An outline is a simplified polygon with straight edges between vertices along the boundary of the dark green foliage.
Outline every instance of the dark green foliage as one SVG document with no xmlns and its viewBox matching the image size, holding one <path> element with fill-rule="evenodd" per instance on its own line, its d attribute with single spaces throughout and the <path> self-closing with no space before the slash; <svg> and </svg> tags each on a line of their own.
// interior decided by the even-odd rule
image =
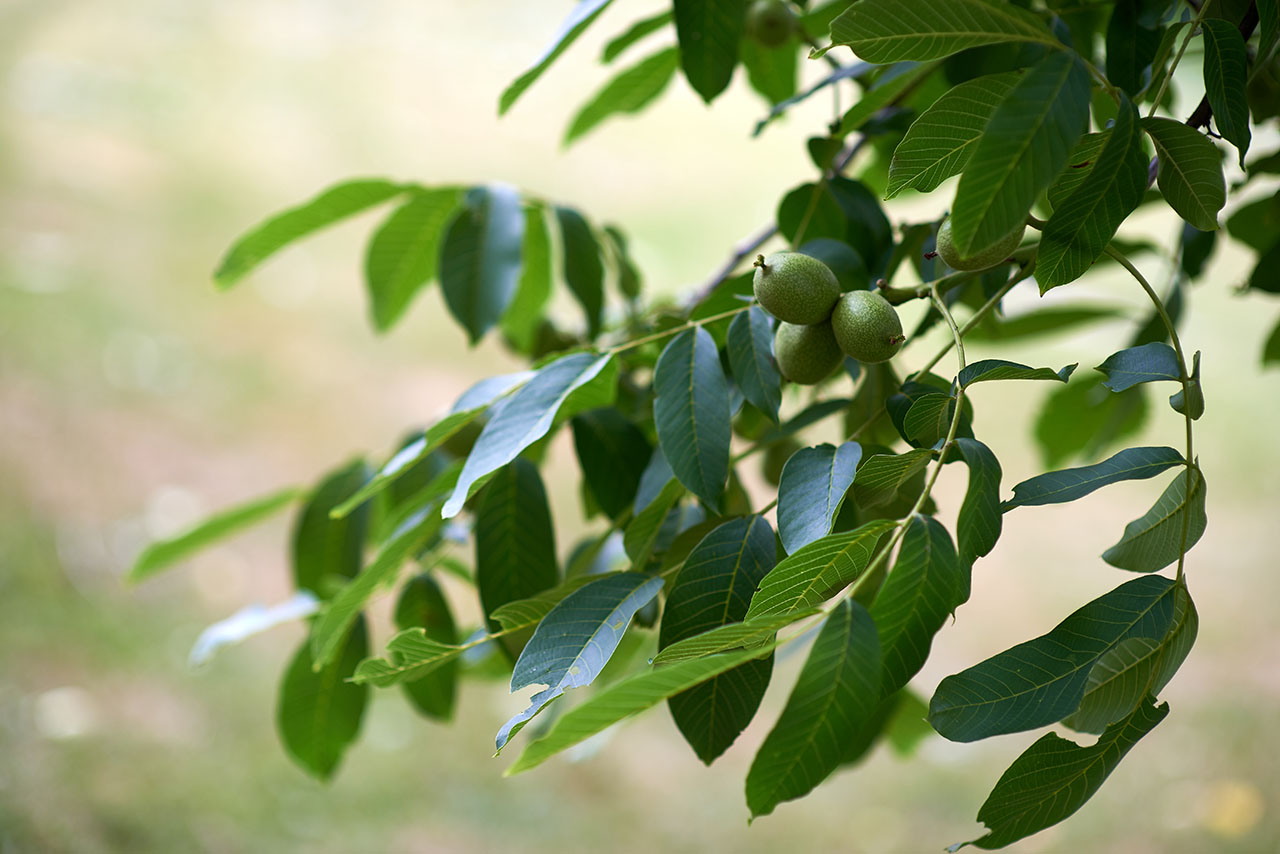
<svg viewBox="0 0 1280 854">
<path fill-rule="evenodd" d="M 363 461 L 356 461 L 326 477 L 314 490 L 296 520 L 293 535 L 293 577 L 296 588 L 308 590 L 322 598 L 327 598 L 345 579 L 355 575 L 359 570 L 371 513 L 369 503 L 362 504 L 343 518 L 331 518 L 331 512 L 364 485 L 373 474 Z"/>
<path fill-rule="evenodd" d="M 509 602 L 526 598 L 555 585 L 559 576 L 552 522 L 543 484 L 536 467 L 526 459 L 517 459 L 497 471 L 483 491 L 476 512 L 475 536 L 476 546 L 476 585 L 483 613 L 488 615 L 491 628 L 497 628 L 492 615 L 497 608 Z"/>
<path fill-rule="evenodd" d="M 403 586 L 394 613 L 395 624 L 401 631 L 421 627 L 426 637 L 443 644 L 456 644 L 459 640 L 456 626 L 450 608 L 441 588 L 431 575 L 426 573 L 415 576 Z M 413 706 L 426 716 L 443 721 L 451 720 L 453 716 L 458 676 L 457 660 L 451 660 L 419 679 L 403 683 L 404 691 Z"/>
<path fill-rule="evenodd" d="M 343 640 L 339 654 L 326 666 L 316 672 L 309 653 L 310 642 L 304 641 L 287 667 L 280 687 L 276 711 L 277 728 L 287 752 L 307 772 L 324 781 L 333 776 L 345 751 L 358 735 L 369 691 L 369 686 L 347 682 L 370 650 L 364 618 L 360 617 L 353 625 Z"/>
</svg>

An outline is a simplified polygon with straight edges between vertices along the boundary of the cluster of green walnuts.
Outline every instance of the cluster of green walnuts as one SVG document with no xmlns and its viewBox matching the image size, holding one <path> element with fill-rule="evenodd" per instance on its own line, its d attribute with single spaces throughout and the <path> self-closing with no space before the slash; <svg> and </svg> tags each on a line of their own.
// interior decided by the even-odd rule
<svg viewBox="0 0 1280 854">
<path fill-rule="evenodd" d="M 879 292 L 856 290 L 842 294 L 835 274 L 822 261 L 799 252 L 781 251 L 766 257 L 758 255 L 753 284 L 756 299 L 762 307 L 780 321 L 775 334 L 774 349 L 780 371 L 789 381 L 809 385 L 819 383 L 834 371 L 846 355 L 860 362 L 877 363 L 889 360 L 899 351 L 905 339 L 900 319 L 894 308 Z"/>
</svg>

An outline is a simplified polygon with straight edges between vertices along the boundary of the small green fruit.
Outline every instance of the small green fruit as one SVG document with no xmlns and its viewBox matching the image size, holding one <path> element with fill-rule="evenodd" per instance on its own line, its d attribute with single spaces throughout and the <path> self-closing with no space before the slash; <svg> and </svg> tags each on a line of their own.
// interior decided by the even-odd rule
<svg viewBox="0 0 1280 854">
<path fill-rule="evenodd" d="M 862 363 L 877 363 L 886 361 L 896 355 L 905 340 L 899 316 L 893 306 L 881 294 L 871 291 L 860 290 L 845 293 L 835 307 L 831 321 L 835 337 L 841 350 L 849 356 Z"/>
<path fill-rule="evenodd" d="M 799 384 L 813 385 L 826 378 L 841 363 L 843 356 L 834 334 L 831 323 L 825 321 L 812 325 L 801 325 L 784 322 L 780 323 L 775 335 L 774 346 L 775 356 L 782 374 L 788 379 Z"/>
<path fill-rule="evenodd" d="M 754 294 L 761 306 L 779 320 L 795 325 L 810 325 L 822 323 L 830 317 L 833 306 L 841 294 L 837 277 L 823 262 L 799 252 L 781 251 L 766 257 L 758 256 L 753 282 Z"/>
<path fill-rule="evenodd" d="M 763 46 L 771 48 L 779 47 L 789 40 L 794 30 L 794 17 L 787 3 L 782 0 L 756 0 L 748 9 L 746 21 L 746 32 L 756 41 Z"/>
<path fill-rule="evenodd" d="M 948 217 L 939 229 L 936 241 L 937 252 L 948 266 L 959 271 L 973 271 L 986 269 L 1007 260 L 1021 242 L 1026 226 L 1019 227 L 987 249 L 968 257 L 961 256 L 952 242 L 951 221 Z"/>
</svg>

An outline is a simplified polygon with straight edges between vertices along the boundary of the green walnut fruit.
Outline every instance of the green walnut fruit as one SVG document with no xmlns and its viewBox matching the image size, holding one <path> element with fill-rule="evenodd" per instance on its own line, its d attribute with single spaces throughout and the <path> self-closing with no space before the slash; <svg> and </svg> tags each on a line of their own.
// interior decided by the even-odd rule
<svg viewBox="0 0 1280 854">
<path fill-rule="evenodd" d="M 787 3 L 782 0 L 757 0 L 748 9 L 746 21 L 746 32 L 761 45 L 771 48 L 779 47 L 789 40 L 794 30 L 794 17 Z"/>
<path fill-rule="evenodd" d="M 936 241 L 937 252 L 948 266 L 959 271 L 973 271 L 986 269 L 1007 260 L 1020 243 L 1026 228 L 1025 224 L 1014 230 L 987 249 L 968 257 L 961 256 L 952 242 L 951 221 L 948 217 L 939 229 Z"/>
<path fill-rule="evenodd" d="M 845 293 L 836 305 L 831 320 L 833 331 L 840 348 L 844 353 L 860 362 L 877 363 L 889 360 L 900 350 L 905 339 L 899 317 L 893 306 L 881 294 L 871 291 L 860 290 Z"/>
<path fill-rule="evenodd" d="M 799 252 L 779 251 L 766 257 L 758 255 L 753 282 L 754 295 L 762 307 L 779 320 L 790 324 L 811 325 L 825 322 L 830 317 L 832 309 L 840 295 L 840 287 L 836 276 L 823 262 Z"/>
<path fill-rule="evenodd" d="M 828 377 L 842 361 L 843 355 L 837 341 L 830 322 L 824 321 L 818 324 L 804 325 L 781 322 L 775 334 L 774 351 L 781 373 L 788 379 L 799 384 L 813 385 Z"/>
</svg>

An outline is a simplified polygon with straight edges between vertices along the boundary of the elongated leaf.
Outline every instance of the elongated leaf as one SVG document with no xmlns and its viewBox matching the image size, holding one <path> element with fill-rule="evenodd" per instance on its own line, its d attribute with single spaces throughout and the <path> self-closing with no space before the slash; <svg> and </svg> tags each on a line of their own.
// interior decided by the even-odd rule
<svg viewBox="0 0 1280 854">
<path fill-rule="evenodd" d="M 1102 385 L 1114 392 L 1121 392 L 1141 383 L 1160 381 L 1180 381 L 1181 373 L 1176 353 L 1169 345 L 1162 342 L 1152 342 L 1140 346 L 1128 348 L 1111 355 L 1095 369 L 1107 376 Z"/>
<path fill-rule="evenodd" d="M 582 575 L 569 578 L 557 586 L 540 592 L 528 598 L 512 601 L 497 608 L 490 615 L 491 619 L 499 625 L 503 631 L 510 633 L 536 626 L 556 604 L 586 584 L 595 580 L 600 576 Z"/>
<path fill-rule="evenodd" d="M 1143 128 L 1153 141 L 1159 161 L 1157 181 L 1165 200 L 1186 222 L 1203 231 L 1212 231 L 1218 228 L 1217 213 L 1225 204 L 1226 190 L 1219 152 L 1209 139 L 1195 130 L 1176 120 L 1159 117 L 1149 117 L 1142 120 Z"/>
<path fill-rule="evenodd" d="M 1246 94 L 1248 55 L 1245 42 L 1236 26 L 1228 21 L 1216 18 L 1207 18 L 1202 22 L 1205 53 L 1203 67 L 1203 74 L 1206 95 L 1213 113 L 1214 122 L 1220 134 L 1238 149 L 1241 169 L 1251 140 L 1249 106 Z"/>
<path fill-rule="evenodd" d="M 1067 166 L 1057 177 L 1046 192 L 1050 205 L 1056 210 L 1081 185 L 1091 172 L 1103 147 L 1111 134 L 1111 127 L 1100 132 L 1085 134 L 1074 146 L 1068 158 Z"/>
<path fill-rule="evenodd" d="M 437 275 L 440 241 L 444 227 L 462 200 L 462 190 L 452 187 L 417 191 L 390 215 L 372 236 L 365 255 L 365 277 L 370 296 L 374 325 L 380 331 L 387 331 L 399 320 L 420 288 Z"/>
<path fill-rule="evenodd" d="M 775 542 L 772 527 L 759 515 L 726 522 L 707 534 L 688 555 L 667 596 L 658 640 L 659 650 L 726 624 L 739 624 L 745 616 L 757 585 L 775 563 Z M 769 683 L 773 662 L 771 656 L 748 662 L 668 699 L 671 714 L 685 739 L 704 763 L 710 764 L 727 749 L 752 719 Z"/>
<path fill-rule="evenodd" d="M 779 484 L 777 517 L 780 537 L 787 552 L 792 553 L 830 533 L 836 515 L 854 479 L 855 469 L 862 456 L 862 448 L 857 442 L 847 442 L 837 447 L 827 444 L 799 450 L 790 457 L 783 467 Z"/>
<path fill-rule="evenodd" d="M 1136 96 L 1143 86 L 1144 73 L 1155 58 L 1160 42 L 1160 33 L 1153 25 L 1145 25 L 1140 19 L 1143 3 L 1139 0 L 1120 0 L 1115 3 L 1106 31 L 1106 52 L 1105 73 L 1110 81 L 1130 96 Z"/>
<path fill-rule="evenodd" d="M 623 33 L 607 42 L 603 50 L 600 61 L 605 64 L 610 63 L 630 47 L 648 35 L 665 27 L 673 21 L 673 12 L 669 10 L 635 22 Z"/>
<path fill-rule="evenodd" d="M 339 653 L 343 640 L 352 624 L 369 599 L 378 588 L 392 583 L 405 560 L 422 549 L 444 524 L 433 504 L 416 512 L 393 533 L 368 566 L 344 586 L 327 605 L 312 628 L 310 639 L 313 669 L 319 670 L 331 663 Z"/>
<path fill-rule="evenodd" d="M 847 45 L 860 57 L 870 62 L 885 63 L 906 60 L 922 61 L 941 58 L 969 48 L 1007 42 L 1034 42 L 1060 47 L 1046 27 L 1031 14 L 1006 3 L 998 4 L 980 0 L 862 0 L 850 7 L 831 23 L 831 37 L 834 45 Z"/>
<path fill-rule="evenodd" d="M 642 568 L 646 565 L 651 555 L 663 525 L 673 507 L 685 493 L 685 487 L 678 481 L 672 478 L 665 485 L 653 501 L 646 505 L 628 524 L 624 532 L 624 549 L 635 567 Z"/>
<path fill-rule="evenodd" d="M 844 746 L 857 735 L 877 709 L 880 699 L 881 652 L 875 623 L 862 605 L 845 598 L 828 617 L 813 646 L 781 716 L 760 747 L 746 778 L 746 800 L 753 817 L 770 814 L 779 803 L 803 796 L 817 786 L 842 762 Z"/>
<path fill-rule="evenodd" d="M 1001 504 L 1001 510 L 1006 512 L 1014 507 L 1065 503 L 1077 500 L 1106 485 L 1123 481 L 1151 478 L 1172 467 L 1184 463 L 1182 455 L 1176 450 L 1166 447 L 1137 447 L 1123 450 L 1104 461 L 1093 465 L 1050 472 L 1032 478 L 1015 485 L 1013 498 Z"/>
<path fill-rule="evenodd" d="M 536 375 L 510 397 L 485 425 L 465 463 L 456 488 L 443 509 L 444 518 L 451 518 L 460 512 L 472 489 L 481 478 L 513 460 L 524 450 L 547 433 L 561 408 L 572 393 L 597 377 L 614 358 L 609 354 L 599 355 L 589 352 L 577 352 L 562 357 L 540 368 Z"/>
<path fill-rule="evenodd" d="M 1077 327 L 1114 319 L 1120 315 L 1116 308 L 1101 306 L 1078 306 L 1080 307 L 1044 308 L 997 319 L 988 318 L 989 322 L 978 326 L 967 333 L 966 339 L 978 341 L 1012 341 L 1026 338 L 1064 334 L 1074 331 Z"/>
<path fill-rule="evenodd" d="M 403 588 L 394 612 L 395 623 L 401 631 L 420 626 L 426 637 L 444 644 L 455 644 L 458 639 L 457 628 L 443 592 L 431 575 L 423 573 L 410 580 Z M 421 678 L 403 684 L 404 691 L 413 706 L 423 714 L 436 720 L 447 721 L 452 719 L 457 687 L 458 672 L 457 661 L 448 661 Z"/>
<path fill-rule="evenodd" d="M 907 684 L 920 669 L 928 657 L 933 638 L 957 605 L 963 578 L 956 551 L 950 536 L 943 525 L 930 517 L 915 516 L 908 523 L 896 561 L 870 609 L 878 635 L 883 661 L 880 683 L 881 696 L 886 698 Z"/>
<path fill-rule="evenodd" d="M 478 645 L 474 643 L 461 645 L 439 641 L 427 635 L 424 628 L 412 628 L 398 632 L 387 644 L 388 658 L 367 658 L 360 662 L 353 675 L 352 681 L 361 684 L 371 684 L 381 687 L 410 682 L 427 676 L 439 668 L 448 665 L 466 650 Z"/>
<path fill-rule="evenodd" d="M 979 382 L 998 380 L 1048 380 L 1066 383 L 1077 365 L 1072 364 L 1056 371 L 1049 368 L 1034 368 L 1016 363 L 997 359 L 989 359 L 969 364 L 957 375 L 957 383 L 962 387 L 967 388 L 973 384 Z"/>
<path fill-rule="evenodd" d="M 992 113 L 1012 90 L 1019 76 L 1013 71 L 980 77 L 957 85 L 938 98 L 911 126 L 895 150 L 890 165 L 886 198 L 892 198 L 908 186 L 924 193 L 930 192 L 948 178 L 961 172 L 969 160 L 975 145 Z"/>
<path fill-rule="evenodd" d="M 753 649 L 764 645 L 772 639 L 778 630 L 801 620 L 819 613 L 818 609 L 812 608 L 792 613 L 757 618 L 712 629 L 665 647 L 655 657 L 652 662 L 655 666 L 669 664 L 713 655 L 737 649 Z"/>
<path fill-rule="evenodd" d="M 499 752 L 518 731 L 543 708 L 569 689 L 583 687 L 593 682 L 612 656 L 636 612 L 654 598 L 663 584 L 663 579 L 636 573 L 618 573 L 595 580 L 571 594 L 553 608 L 541 622 L 515 664 L 511 684 L 512 692 L 534 685 L 547 685 L 545 689 L 533 695 L 529 707 L 506 722 L 496 735 L 496 746 Z"/>
<path fill-rule="evenodd" d="M 682 67 L 685 75 L 694 89 L 708 104 L 727 87 L 739 58 L 739 46 L 744 30 L 746 6 L 745 0 L 674 0 L 673 6 Z"/>
<path fill-rule="evenodd" d="M 1033 203 L 1067 163 L 1072 147 L 1081 135 L 1088 116 L 1090 93 L 1088 72 L 1070 52 L 1054 52 L 1028 70 L 992 114 L 961 176 L 952 210 L 952 237 L 957 251 L 966 257 L 983 251 L 1023 225 Z"/>
<path fill-rule="evenodd" d="M 675 475 L 684 486 L 713 508 L 718 508 L 728 475 L 731 414 L 728 389 L 714 339 L 700 326 L 676 335 L 662 352 L 655 369 L 653 385 L 655 391 L 654 414 L 659 443 Z"/>
<path fill-rule="evenodd" d="M 566 146 L 587 133 L 601 122 L 613 115 L 639 113 L 664 91 L 674 74 L 679 62 L 677 48 L 671 47 L 662 50 L 619 73 L 594 94 L 575 116 L 567 129 L 564 140 Z"/>
<path fill-rule="evenodd" d="M 937 70 L 936 66 L 931 64 L 916 65 L 912 63 L 905 63 L 878 77 L 874 86 L 866 92 L 842 117 L 839 132 L 842 136 L 860 129 L 878 113 L 904 96 L 905 93 Z"/>
<path fill-rule="evenodd" d="M 1064 387 L 1056 387 L 1043 405 L 1035 427 L 1036 439 L 1041 448 L 1046 468 L 1058 466 L 1065 460 L 1080 455 L 1094 459 L 1110 447 L 1140 430 L 1147 416 L 1148 405 L 1142 386 L 1114 395 L 1096 377 L 1071 383 Z"/>
<path fill-rule="evenodd" d="M 964 568 L 961 589 L 960 602 L 967 601 L 970 593 L 969 570 L 976 559 L 990 553 L 1000 536 L 1002 524 L 999 502 L 999 490 L 1002 471 L 998 459 L 986 445 L 974 439 L 957 438 L 956 445 L 969 469 L 969 484 L 957 518 L 957 535 L 960 559 Z"/>
<path fill-rule="evenodd" d="M 949 394 L 926 393 L 910 401 L 908 410 L 902 420 L 902 434 L 913 444 L 920 446 L 931 446 L 946 437 L 955 413 L 956 399 Z"/>
<path fill-rule="evenodd" d="M 545 320 L 545 307 L 552 294 L 551 244 L 544 206 L 531 203 L 526 209 L 520 275 L 515 295 L 500 319 L 501 330 L 510 343 L 520 352 L 528 353 L 533 350 L 539 330 Z"/>
<path fill-rule="evenodd" d="M 1206 489 L 1203 476 L 1196 469 L 1190 474 L 1184 470 L 1170 484 L 1151 509 L 1140 518 L 1128 524 L 1119 542 L 1103 553 L 1103 559 L 1112 566 L 1136 572 L 1155 572 L 1178 560 L 1181 554 L 1195 546 L 1207 526 L 1205 510 Z"/>
<path fill-rule="evenodd" d="M 976 816 L 989 830 L 988 834 L 969 843 L 983 849 L 1001 848 L 1063 820 L 1080 808 L 1096 791 L 1134 745 L 1164 719 L 1169 710 L 1168 703 L 1157 707 L 1148 699 L 1136 709 L 1131 716 L 1109 728 L 1095 744 L 1084 747 L 1050 732 L 1044 735 L 1016 760 L 1003 775 Z"/>
<path fill-rule="evenodd" d="M 630 508 L 637 493 L 642 476 L 652 452 L 652 447 L 642 432 L 617 409 L 603 408 L 581 413 L 573 417 L 571 422 L 575 447 L 584 478 L 595 500 L 610 517 L 617 518 Z"/>
<path fill-rule="evenodd" d="M 1137 110 L 1123 93 L 1115 123 L 1087 176 L 1073 192 L 1058 204 L 1043 231 L 1036 266 L 1036 278 L 1042 294 L 1055 287 L 1071 282 L 1083 275 L 1100 256 L 1123 222 L 1142 200 L 1147 187 L 1148 165 Z"/>
<path fill-rule="evenodd" d="M 796 94 L 798 57 L 796 40 L 790 38 L 778 47 L 768 47 L 753 38 L 743 38 L 740 43 L 740 60 L 746 72 L 749 85 L 772 106 L 785 101 Z M 766 123 L 759 123 L 758 128 L 762 130 Z"/>
<path fill-rule="evenodd" d="M 304 492 L 294 486 L 219 512 L 178 535 L 149 544 L 137 558 L 127 577 L 130 584 L 142 581 L 216 543 L 268 518 L 300 498 Z"/>
<path fill-rule="evenodd" d="M 406 445 L 390 458 L 375 475 L 349 498 L 333 509 L 331 517 L 342 518 L 374 496 L 390 487 L 454 435 L 469 424 L 486 409 L 481 406 L 449 414 L 426 431 L 422 437 Z"/>
<path fill-rule="evenodd" d="M 506 770 L 506 775 L 513 775 L 537 766 L 559 752 L 581 742 L 620 721 L 750 660 L 770 654 L 775 644 L 771 642 L 759 647 L 689 660 L 641 672 L 613 685 L 563 715 L 545 736 L 530 743 L 516 762 Z"/>
<path fill-rule="evenodd" d="M 305 771 L 322 780 L 331 778 L 345 752 L 357 737 L 367 700 L 368 687 L 346 681 L 369 650 L 364 618 L 360 618 L 351 627 L 343 641 L 340 653 L 330 664 L 317 672 L 313 668 L 307 640 L 300 646 L 285 672 L 278 696 L 276 712 L 277 729 L 288 754 Z"/>
<path fill-rule="evenodd" d="M 331 519 L 332 511 L 368 482 L 372 474 L 363 461 L 357 461 L 326 476 L 312 493 L 297 519 L 292 537 L 292 556 L 294 583 L 297 588 L 308 590 L 325 600 L 333 592 L 330 586 L 334 581 L 352 577 L 360 570 L 363 550 L 369 525 L 370 505 L 365 503 L 342 519 Z"/>
<path fill-rule="evenodd" d="M 758 136 L 771 121 L 781 115 L 793 106 L 807 99 L 817 92 L 842 80 L 860 76 L 872 70 L 874 66 L 868 63 L 856 62 L 838 68 L 819 80 L 807 89 L 774 105 L 766 116 L 757 122 L 753 131 L 753 136 Z"/>
<path fill-rule="evenodd" d="M 517 191 L 504 184 L 467 190 L 463 206 L 446 228 L 440 249 L 440 281 L 448 310 L 467 332 L 472 346 L 500 320 L 514 296 L 519 277 L 525 217 Z"/>
<path fill-rule="evenodd" d="M 240 642 L 284 623 L 304 619 L 316 613 L 321 607 L 320 601 L 308 591 L 300 591 L 281 602 L 265 607 L 260 603 L 254 602 L 243 607 L 228 617 L 217 621 L 203 629 L 193 644 L 188 656 L 188 665 L 192 670 L 208 663 L 221 648 Z"/>
<path fill-rule="evenodd" d="M 544 487 L 535 464 L 521 458 L 498 470 L 481 495 L 475 523 L 476 557 L 476 584 L 484 614 L 490 615 L 499 607 L 513 601 L 523 599 L 555 586 L 559 575 L 553 527 Z M 488 622 L 491 630 L 498 628 L 491 616 Z"/>
<path fill-rule="evenodd" d="M 600 331 L 604 301 L 603 276 L 603 263 L 598 242 L 589 224 L 579 212 L 571 208 L 556 206 L 555 213 L 561 230 L 563 254 L 563 267 L 566 283 L 586 314 L 588 334 L 593 339 Z"/>
<path fill-rule="evenodd" d="M 1194 604 L 1184 588 L 1179 586 L 1176 599 L 1175 616 L 1168 632 L 1162 639 L 1132 638 L 1122 642 L 1102 656 L 1091 670 L 1085 693 L 1076 712 L 1064 720 L 1063 724 L 1081 732 L 1101 734 L 1106 727 L 1127 717 L 1148 695 L 1157 696 L 1180 667 L 1194 644 L 1198 630 L 1198 616 Z"/>
<path fill-rule="evenodd" d="M 1191 26 L 1191 21 L 1183 21 L 1171 22 L 1164 30 L 1161 40 L 1151 64 L 1151 77 L 1142 93 L 1141 101 L 1152 101 L 1161 88 L 1169 72 L 1169 63 L 1182 39 L 1185 28 Z"/>
<path fill-rule="evenodd" d="M 746 619 L 751 620 L 776 614 L 791 613 L 809 608 L 828 599 L 857 578 L 870 561 L 880 536 L 896 525 L 892 520 L 876 520 L 865 524 L 852 531 L 827 536 L 800 549 L 782 561 L 762 580 L 749 608 Z"/>
<path fill-rule="evenodd" d="M 1255 72 L 1269 61 L 1275 53 L 1277 47 L 1280 43 L 1280 3 L 1275 0 L 1258 0 L 1256 6 L 1259 18 L 1260 34 L 1258 50 L 1255 60 Z"/>
<path fill-rule="evenodd" d="M 781 378 L 772 353 L 772 325 L 768 316 L 760 307 L 753 305 L 747 312 L 737 315 L 730 325 L 727 338 L 727 350 L 730 367 L 737 385 L 749 402 L 777 423 L 781 397 Z"/>
<path fill-rule="evenodd" d="M 917 449 L 896 455 L 878 454 L 868 458 L 855 475 L 854 488 L 855 500 L 860 507 L 868 508 L 893 500 L 904 485 L 927 465 L 933 453 L 926 449 Z"/>
<path fill-rule="evenodd" d="M 383 179 L 361 179 L 341 183 L 327 189 L 314 198 L 274 216 L 240 237 L 226 253 L 213 276 L 219 288 L 229 288 L 264 260 L 290 243 L 401 194 L 410 187 Z"/>
<path fill-rule="evenodd" d="M 1091 669 L 1101 656 L 1121 642 L 1133 637 L 1160 638 L 1166 634 L 1175 614 L 1175 583 L 1161 576 L 1145 576 L 1126 583 L 1077 610 L 1049 633 L 1011 648 L 940 682 L 930 705 L 929 721 L 940 734 L 952 741 L 969 742 L 996 735 L 1028 730 L 1058 721 L 1075 711 L 1080 705 Z"/>
<path fill-rule="evenodd" d="M 529 87 L 594 21 L 613 0 L 579 0 L 572 11 L 561 23 L 547 48 L 534 64 L 503 91 L 499 102 L 499 115 L 503 115 Z"/>
</svg>

